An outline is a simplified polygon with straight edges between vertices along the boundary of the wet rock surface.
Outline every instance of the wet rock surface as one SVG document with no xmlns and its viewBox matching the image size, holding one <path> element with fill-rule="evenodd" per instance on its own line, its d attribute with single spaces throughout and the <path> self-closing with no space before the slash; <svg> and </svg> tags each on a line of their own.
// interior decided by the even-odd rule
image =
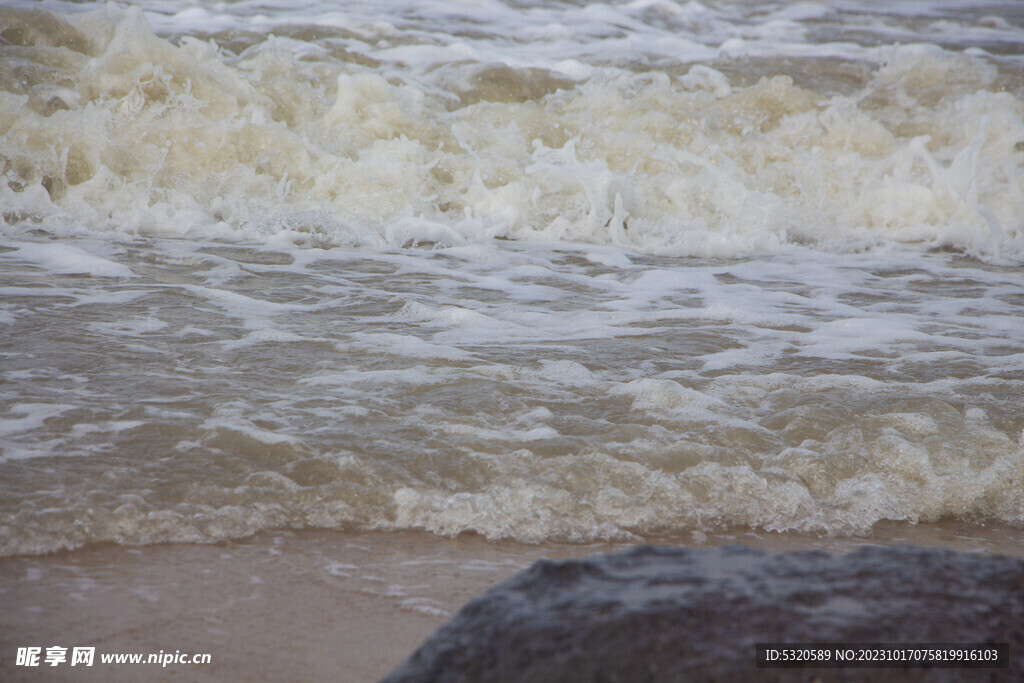
<svg viewBox="0 0 1024 683">
<path fill-rule="evenodd" d="M 824 681 L 1022 680 L 1024 673 L 1024 559 L 910 547 L 866 547 L 841 556 L 818 552 L 770 553 L 737 546 L 707 550 L 641 547 L 623 553 L 562 562 L 541 561 L 469 603 L 385 680 L 389 683 L 412 681 L 725 681 L 735 680 Z M 920 643 L 1009 643 L 1009 668 L 871 668 L 757 669 L 754 645 L 765 642 Z"/>
</svg>

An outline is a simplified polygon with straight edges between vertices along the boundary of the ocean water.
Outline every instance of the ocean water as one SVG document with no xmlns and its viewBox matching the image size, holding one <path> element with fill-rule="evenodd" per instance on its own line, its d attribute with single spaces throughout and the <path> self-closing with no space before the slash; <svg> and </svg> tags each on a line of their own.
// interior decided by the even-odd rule
<svg viewBox="0 0 1024 683">
<path fill-rule="evenodd" d="M 29 555 L 99 543 L 209 542 L 283 529 L 403 530 L 539 542 L 639 541 L 740 530 L 870 537 L 880 523 L 1024 527 L 1024 8 L 1017 0 L 893 2 L 545 2 L 534 0 L 435 2 L 8 2 L 0 16 L 0 555 Z"/>
</svg>

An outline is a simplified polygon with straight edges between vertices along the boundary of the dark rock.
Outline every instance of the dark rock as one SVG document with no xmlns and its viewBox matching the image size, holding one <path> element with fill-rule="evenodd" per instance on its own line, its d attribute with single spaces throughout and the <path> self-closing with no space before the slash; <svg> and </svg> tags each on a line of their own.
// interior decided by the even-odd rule
<svg viewBox="0 0 1024 683">
<path fill-rule="evenodd" d="M 386 679 L 388 683 L 427 681 L 870 681 L 1019 681 L 1024 673 L 1024 559 L 908 547 L 866 547 L 842 556 L 820 552 L 768 553 L 738 546 L 706 550 L 642 547 L 620 554 L 560 562 L 542 561 L 469 603 Z M 1009 643 L 1009 668 L 869 668 L 757 669 L 754 662 L 756 642 L 810 643 Z"/>
</svg>

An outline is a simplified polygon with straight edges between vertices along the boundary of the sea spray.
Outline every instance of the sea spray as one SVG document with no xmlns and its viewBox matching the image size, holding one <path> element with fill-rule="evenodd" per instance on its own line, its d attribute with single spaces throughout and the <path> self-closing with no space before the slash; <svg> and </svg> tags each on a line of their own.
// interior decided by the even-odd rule
<svg viewBox="0 0 1024 683">
<path fill-rule="evenodd" d="M 8 29 L 0 118 L 1 200 L 8 229 L 33 226 L 57 232 L 106 231 L 145 235 L 265 239 L 282 234 L 304 243 L 395 248 L 414 243 L 465 244 L 498 237 L 611 244 L 641 253 L 730 257 L 777 249 L 793 242 L 840 250 L 899 242 L 958 249 L 992 260 L 1018 259 L 1022 254 L 1024 105 L 1019 89 L 1006 89 L 997 67 L 984 58 L 923 45 L 877 48 L 860 78 L 837 93 L 828 61 L 821 62 L 815 83 L 799 84 L 782 69 L 755 79 L 736 74 L 727 60 L 665 69 L 604 65 L 570 77 L 551 70 L 497 68 L 480 56 L 412 52 L 393 63 L 368 64 L 311 33 L 300 37 L 268 37 L 235 53 L 208 36 L 157 37 L 141 9 L 110 6 L 82 14 L 55 15 L 39 10 L 2 10 Z"/>
</svg>

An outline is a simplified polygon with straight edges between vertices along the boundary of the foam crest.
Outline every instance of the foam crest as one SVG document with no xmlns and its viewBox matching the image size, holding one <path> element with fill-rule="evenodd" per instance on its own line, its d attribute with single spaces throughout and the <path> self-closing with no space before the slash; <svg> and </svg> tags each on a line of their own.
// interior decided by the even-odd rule
<svg viewBox="0 0 1024 683">
<path fill-rule="evenodd" d="M 38 225 L 55 232 L 74 230 L 269 239 L 388 248 L 427 242 L 449 245 L 476 243 L 500 236 L 530 240 L 567 240 L 614 245 L 639 252 L 718 257 L 777 250 L 794 241 L 836 248 L 903 242 L 960 249 L 990 259 L 1018 259 L 1022 253 L 1024 99 L 996 85 L 1002 75 L 994 62 L 925 45 L 883 49 L 883 64 L 856 90 L 840 95 L 798 84 L 791 76 L 768 73 L 760 81 L 744 83 L 709 65 L 636 72 L 606 65 L 569 80 L 507 65 L 492 72 L 476 53 L 448 59 L 434 74 L 380 68 L 337 59 L 327 43 L 275 35 L 233 55 L 213 41 L 182 35 L 174 43 L 155 35 L 142 10 L 108 8 L 62 17 L 37 11 L 3 10 L 35 28 L 18 34 L 20 44 L 3 48 L 23 63 L 24 78 L 7 80 L 0 98 L 0 153 L 5 181 L 0 188 L 7 230 Z M 470 95 L 463 85 L 472 82 L 495 85 Z M 630 6 L 641 13 L 665 8 Z"/>
</svg>

